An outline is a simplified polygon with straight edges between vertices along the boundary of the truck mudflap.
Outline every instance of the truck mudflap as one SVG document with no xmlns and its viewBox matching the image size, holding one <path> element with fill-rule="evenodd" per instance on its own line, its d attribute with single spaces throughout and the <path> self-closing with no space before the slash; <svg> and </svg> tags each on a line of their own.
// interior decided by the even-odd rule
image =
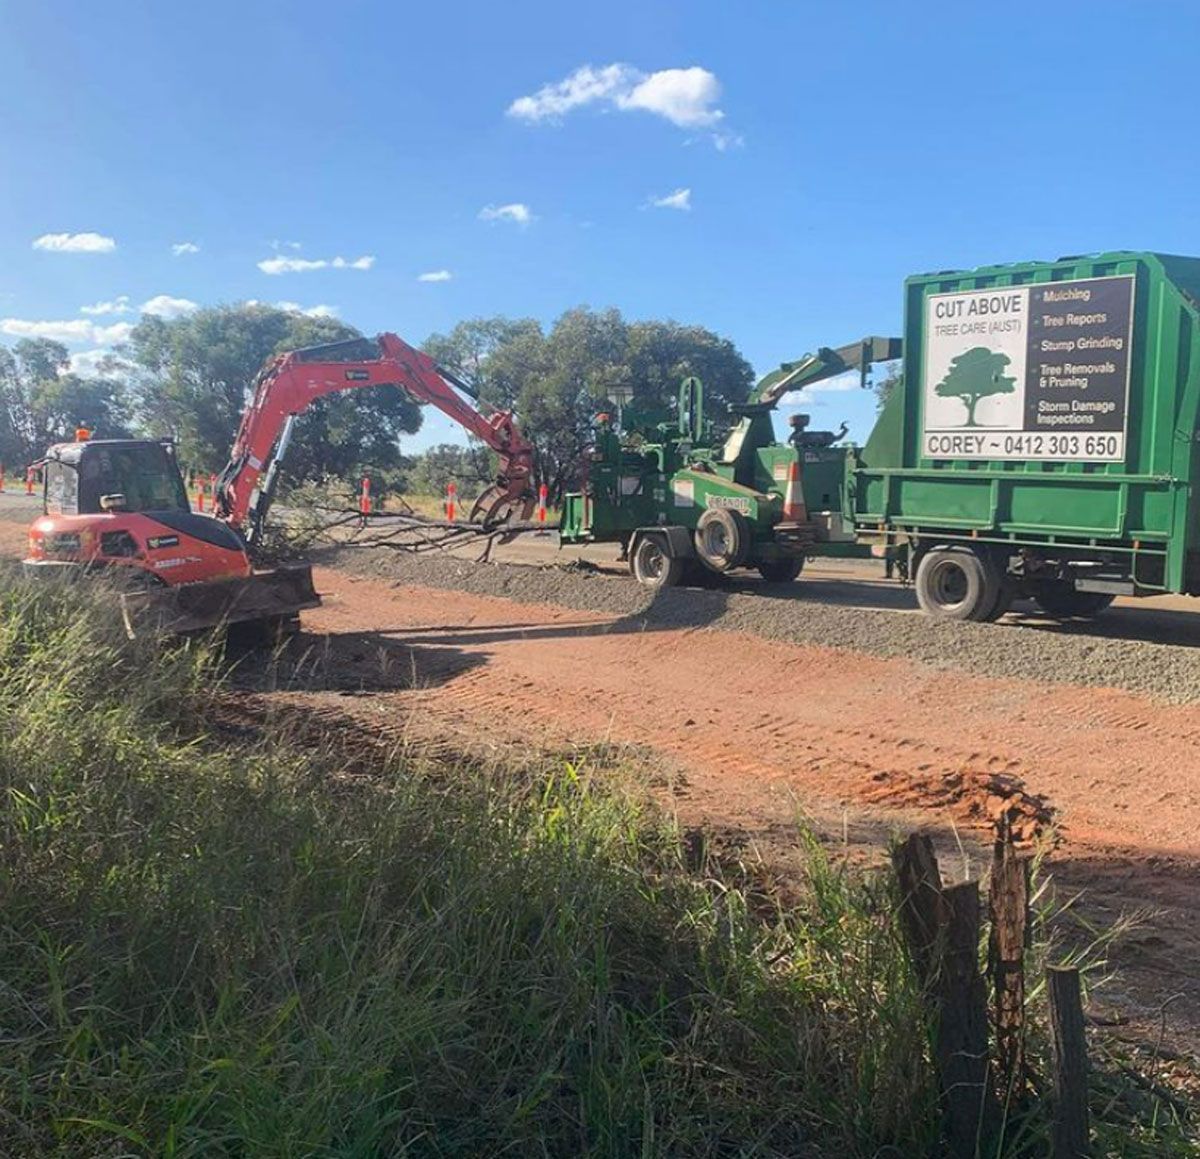
<svg viewBox="0 0 1200 1159">
<path fill-rule="evenodd" d="M 319 606 L 321 601 L 314 588 L 311 567 L 307 564 L 295 564 L 255 573 L 249 577 L 191 584 L 122 594 L 120 598 L 122 615 L 127 633 L 132 638 L 149 633 L 193 633 L 241 623 L 281 621 L 293 617 L 303 610 Z"/>
</svg>

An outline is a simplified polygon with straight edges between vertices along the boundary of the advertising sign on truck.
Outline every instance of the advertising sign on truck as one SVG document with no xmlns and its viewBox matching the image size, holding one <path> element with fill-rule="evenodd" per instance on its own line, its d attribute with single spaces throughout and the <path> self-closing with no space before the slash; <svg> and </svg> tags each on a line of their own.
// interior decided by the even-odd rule
<svg viewBox="0 0 1200 1159">
<path fill-rule="evenodd" d="M 922 456 L 936 459 L 1121 461 L 1125 458 L 1135 277 L 1123 275 L 928 295 L 925 302 L 925 350 L 922 374 Z"/>
</svg>

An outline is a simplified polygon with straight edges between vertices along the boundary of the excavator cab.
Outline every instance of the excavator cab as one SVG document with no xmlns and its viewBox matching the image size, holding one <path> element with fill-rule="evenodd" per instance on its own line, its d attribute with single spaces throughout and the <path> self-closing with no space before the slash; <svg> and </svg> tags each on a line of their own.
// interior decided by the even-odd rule
<svg viewBox="0 0 1200 1159">
<path fill-rule="evenodd" d="M 168 511 L 185 512 L 190 510 L 185 488 L 176 460 L 173 443 L 144 440 L 103 440 L 61 444 L 50 448 L 42 465 L 44 478 L 44 510 L 47 515 L 96 515 L 111 511 L 142 512 Z"/>
<path fill-rule="evenodd" d="M 172 442 L 134 439 L 83 440 L 51 446 L 42 462 L 44 515 L 31 525 L 26 570 L 36 576 L 105 573 L 115 585 L 125 626 L 130 635 L 161 631 L 192 632 L 250 622 L 262 624 L 277 633 L 294 626 L 299 611 L 319 605 L 308 565 L 285 566 L 263 571 L 254 571 L 238 531 L 210 516 L 191 511 Z"/>
</svg>

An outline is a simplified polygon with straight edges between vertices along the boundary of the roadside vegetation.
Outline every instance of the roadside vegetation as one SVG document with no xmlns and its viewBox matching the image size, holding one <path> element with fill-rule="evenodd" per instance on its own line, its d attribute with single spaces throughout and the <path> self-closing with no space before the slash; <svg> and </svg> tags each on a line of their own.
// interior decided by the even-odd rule
<svg viewBox="0 0 1200 1159">
<path fill-rule="evenodd" d="M 265 360 L 284 351 L 361 339 L 359 330 L 327 314 L 309 315 L 294 307 L 247 302 L 192 310 L 171 319 L 145 314 L 123 342 L 89 372 L 74 367 L 66 345 L 46 338 L 27 338 L 0 348 L 0 462 L 15 479 L 53 443 L 71 440 L 81 424 L 100 438 L 174 436 L 182 466 L 202 479 L 223 467 L 252 383 Z M 482 408 L 513 409 L 520 429 L 536 448 L 535 483 L 546 483 L 553 503 L 577 480 L 579 456 L 589 441 L 596 411 L 613 409 L 612 398 L 632 398 L 641 408 L 669 406 L 687 375 L 700 375 L 706 384 L 709 417 L 723 421 L 730 403 L 743 400 L 753 381 L 753 371 L 731 341 L 706 329 L 665 320 L 626 320 L 618 311 L 577 308 L 564 312 L 548 330 L 532 319 L 476 318 L 426 338 L 423 349 L 478 390 Z M 401 453 L 404 440 L 421 428 L 424 410 L 404 390 L 381 386 L 319 399 L 300 416 L 288 451 L 285 481 L 295 486 L 333 478 L 356 490 L 362 475 L 371 475 L 374 495 L 442 494 L 451 479 L 466 493 L 490 481 L 495 472 L 486 448 L 442 443 L 413 456 Z"/>
<path fill-rule="evenodd" d="M 408 749 L 388 754 L 334 737 L 324 746 L 221 723 L 221 659 L 207 648 L 124 641 L 98 589 L 33 588 L 0 571 L 0 1144 L 2 1155 L 198 1155 L 935 1156 L 939 1121 L 919 1000 L 892 916 L 896 900 L 888 878 L 836 869 L 813 842 L 806 877 L 784 906 L 759 878 L 710 856 L 647 804 L 633 774 L 609 755 L 481 769 L 451 766 Z M 1172 1115 L 1097 1076 L 1098 1154 L 1189 1154 Z M 1008 1139 L 1010 1153 L 1045 1154 L 1043 1114 L 1036 1110 Z"/>
</svg>

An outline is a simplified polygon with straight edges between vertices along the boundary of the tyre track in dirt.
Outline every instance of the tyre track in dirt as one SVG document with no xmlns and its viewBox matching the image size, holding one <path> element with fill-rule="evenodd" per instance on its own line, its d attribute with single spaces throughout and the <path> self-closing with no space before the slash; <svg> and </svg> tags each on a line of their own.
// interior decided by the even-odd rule
<svg viewBox="0 0 1200 1159">
<path fill-rule="evenodd" d="M 1066 892 L 1084 891 L 1086 912 L 1109 921 L 1120 913 L 1153 905 L 1162 911 L 1120 953 L 1126 989 L 1114 989 L 1124 1010 L 1149 1024 L 1162 1001 L 1178 991 L 1171 1017 L 1191 1035 L 1200 1028 L 1200 995 L 1192 965 L 1200 954 L 1200 900 L 1194 895 L 1200 846 L 1200 785 L 1193 772 L 1200 737 L 1200 706 L 1159 704 L 1125 691 L 982 677 L 837 649 L 787 644 L 723 630 L 668 628 L 621 616 L 383 582 L 338 571 L 318 570 L 327 605 L 306 617 L 310 645 L 331 638 L 357 651 L 336 661 L 339 691 L 291 694 L 401 735 L 447 738 L 447 751 L 517 749 L 531 742 L 548 751 L 570 751 L 571 746 L 613 742 L 652 751 L 681 772 L 670 797 L 683 822 L 731 834 L 780 865 L 796 860 L 796 813 L 812 815 L 821 833 L 837 838 L 843 827 L 878 847 L 893 828 L 933 829 L 945 854 L 956 858 L 954 828 L 983 832 L 1000 813 L 1007 811 L 1027 838 L 1052 822 L 1059 841 L 1052 860 L 1057 884 Z M 405 671 L 416 689 L 371 689 L 373 671 Z M 347 694 L 357 681 L 367 690 L 363 696 Z"/>
<path fill-rule="evenodd" d="M 958 862 L 955 826 L 983 828 L 1001 811 L 1012 811 L 1029 837 L 1050 819 L 1060 835 L 1052 866 L 1060 891 L 1083 892 L 1084 912 L 1103 921 L 1145 905 L 1162 911 L 1117 952 L 1125 979 L 1108 993 L 1134 1022 L 1152 1028 L 1158 1006 L 1178 992 L 1170 1016 L 1190 1047 L 1200 1043 L 1198 860 L 1200 856 L 1200 707 L 1177 688 L 1168 704 L 1113 687 L 1070 684 L 1072 659 L 1096 658 L 1089 638 L 982 625 L 936 625 L 934 645 L 916 660 L 892 654 L 896 642 L 931 627 L 919 617 L 736 593 L 682 592 L 652 606 L 626 581 L 528 567 L 480 568 L 459 561 L 366 559 L 360 553 L 348 562 L 376 578 L 327 569 L 317 571 L 326 606 L 308 614 L 296 650 L 308 659 L 287 686 L 253 694 L 256 713 L 286 711 L 347 747 L 363 736 L 416 745 L 419 752 L 483 762 L 534 747 L 556 754 L 614 741 L 658 756 L 673 806 L 685 824 L 707 826 L 727 841 L 786 868 L 799 862 L 795 815 L 802 809 L 825 836 L 878 852 L 890 829 L 920 827 L 933 831 L 948 864 Z M 1200 651 L 1111 639 L 1099 641 L 1106 657 L 1134 654 L 1132 685 L 1155 696 L 1186 666 L 1200 680 Z M 0 524 L 0 549 L 11 555 L 24 546 L 24 527 Z M 898 638 L 876 639 L 881 621 L 904 621 Z M 1167 656 L 1166 676 L 1147 681 L 1143 675 L 1158 656 Z M 1004 656 L 998 674 L 978 674 L 988 656 Z M 1084 669 L 1082 683 L 1097 685 L 1101 670 Z M 983 652 L 971 642 L 988 633 Z"/>
</svg>

